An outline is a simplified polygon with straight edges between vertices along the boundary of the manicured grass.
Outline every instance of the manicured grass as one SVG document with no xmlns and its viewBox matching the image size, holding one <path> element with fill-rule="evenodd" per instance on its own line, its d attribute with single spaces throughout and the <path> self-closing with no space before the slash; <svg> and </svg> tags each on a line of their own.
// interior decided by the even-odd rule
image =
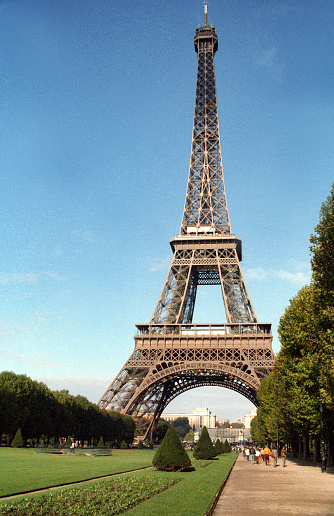
<svg viewBox="0 0 334 516">
<path fill-rule="evenodd" d="M 107 480 L 97 481 L 78 487 L 60 489 L 52 493 L 36 496 L 30 496 L 13 503 L 3 504 L 0 508 L 0 515 L 31 516 L 50 516 L 54 515 L 61 516 L 87 516 L 108 514 L 108 516 L 119 514 L 146 499 L 175 484 L 179 480 L 171 478 L 152 478 L 148 476 L 141 478 L 127 475 L 127 477 L 120 476 Z"/>
<path fill-rule="evenodd" d="M 204 516 L 207 512 L 216 494 L 232 467 L 238 454 L 233 452 L 219 456 L 218 460 L 208 461 L 192 459 L 192 465 L 196 471 L 177 473 L 170 473 L 153 471 L 149 473 L 153 477 L 160 475 L 169 478 L 182 479 L 180 483 L 176 484 L 169 489 L 160 493 L 146 501 L 136 506 L 128 511 L 126 515 L 133 516 L 142 516 L 146 514 L 150 516 L 168 516 L 172 515 L 193 516 Z M 143 472 L 138 472 L 135 476 L 141 476 Z"/>
<path fill-rule="evenodd" d="M 41 453 L 37 454 L 34 449 L 24 449 L 0 448 L 0 497 L 25 492 L 89 479 L 151 466 L 154 450 L 113 450 L 112 456 L 95 457 L 71 454 L 59 455 Z"/>
<path fill-rule="evenodd" d="M 206 461 L 192 459 L 194 471 L 178 473 L 174 472 L 160 472 L 153 469 L 142 470 L 78 486 L 64 488 L 50 493 L 21 497 L 15 501 L 0 501 L 0 514 L 14 514 L 21 516 L 76 514 L 76 516 L 93 515 L 99 516 L 117 514 L 137 503 L 138 504 L 127 512 L 132 516 L 141 516 L 146 513 L 152 516 L 165 516 L 175 514 L 198 516 L 204 516 L 209 508 L 219 488 L 228 474 L 238 454 L 232 453 L 220 456 L 218 460 Z M 142 463 L 151 464 L 154 451 L 148 450 L 115 450 L 112 457 L 93 458 L 89 457 L 76 457 L 85 461 L 80 463 L 82 468 L 90 462 L 85 459 L 97 462 L 104 469 L 107 464 L 103 465 L 102 461 L 109 461 L 118 456 L 118 472 L 122 471 L 121 464 L 128 469 L 134 469 L 134 464 Z M 27 450 L 16 450 L 21 459 L 32 458 L 32 454 Z M 13 503 L 19 509 L 14 512 L 3 512 Z M 78 472 L 78 464 L 72 463 L 72 475 Z M 0 467 L 0 484 L 5 475 Z M 179 482 L 168 489 L 161 491 L 175 482 Z M 68 458 L 65 456 L 50 456 L 54 458 Z M 30 461 L 30 468 L 34 463 Z M 58 478 L 62 472 L 58 471 Z M 50 460 L 49 467 L 53 466 Z M 146 501 L 139 502 L 149 497 Z M 61 483 L 65 483 L 63 478 Z"/>
</svg>

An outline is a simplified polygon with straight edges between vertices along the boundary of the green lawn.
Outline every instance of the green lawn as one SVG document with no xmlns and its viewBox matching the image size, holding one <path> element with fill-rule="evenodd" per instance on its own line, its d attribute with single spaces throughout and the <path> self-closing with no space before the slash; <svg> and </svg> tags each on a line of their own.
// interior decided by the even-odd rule
<svg viewBox="0 0 334 516">
<path fill-rule="evenodd" d="M 60 455 L 36 453 L 34 449 L 15 449 L 2 447 L 0 451 L 0 497 L 69 483 L 137 469 L 152 466 L 153 450 L 114 450 L 110 456 L 95 457 L 71 454 Z"/>
<path fill-rule="evenodd" d="M 130 507 L 134 504 L 133 497 L 138 501 L 143 500 L 127 512 L 131 516 L 141 516 L 146 513 L 152 516 L 160 516 L 182 514 L 182 516 L 204 516 L 209 508 L 217 492 L 233 465 L 237 454 L 232 452 L 211 461 L 191 460 L 195 471 L 185 472 L 159 472 L 152 468 L 134 472 L 134 469 L 151 466 L 154 450 L 114 450 L 112 457 L 89 457 L 83 456 L 35 454 L 33 450 L 0 449 L 0 496 L 55 485 L 132 470 L 132 472 L 96 482 L 61 489 L 43 494 L 20 497 L 14 501 L 0 501 L 0 514 L 15 514 L 11 512 L 5 512 L 4 504 L 21 503 L 21 512 L 14 512 L 21 515 L 50 514 L 75 514 L 79 516 L 88 514 L 103 515 L 118 514 L 126 507 Z M 123 509 L 116 506 L 124 494 Z M 110 498 L 113 490 L 116 494 L 116 498 Z M 170 486 L 175 480 L 180 482 Z M 94 512 L 88 512 L 94 507 Z"/>
</svg>

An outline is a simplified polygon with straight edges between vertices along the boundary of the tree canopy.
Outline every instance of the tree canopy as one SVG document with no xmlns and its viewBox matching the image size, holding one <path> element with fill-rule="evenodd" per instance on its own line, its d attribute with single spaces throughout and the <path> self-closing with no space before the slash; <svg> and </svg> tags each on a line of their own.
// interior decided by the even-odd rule
<svg viewBox="0 0 334 516">
<path fill-rule="evenodd" d="M 128 443 L 132 443 L 135 429 L 135 423 L 131 417 L 114 412 L 103 410 L 83 396 L 72 396 L 67 390 L 57 391 L 52 391 L 44 384 L 33 380 L 25 375 L 18 375 L 12 372 L 5 371 L 0 374 L 0 439 L 4 433 L 12 438 L 20 427 L 25 444 L 29 439 L 39 443 L 41 437 L 45 440 L 59 442 L 60 438 L 67 438 L 69 435 L 82 442 L 96 443 L 102 435 L 104 441 L 120 445 L 123 439 Z"/>
</svg>

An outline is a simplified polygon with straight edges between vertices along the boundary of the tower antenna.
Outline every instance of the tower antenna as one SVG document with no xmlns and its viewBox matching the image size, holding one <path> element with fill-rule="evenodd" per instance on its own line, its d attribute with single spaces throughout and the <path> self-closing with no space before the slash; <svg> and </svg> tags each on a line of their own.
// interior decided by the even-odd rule
<svg viewBox="0 0 334 516">
<path fill-rule="evenodd" d="M 204 25 L 207 26 L 208 24 L 208 20 L 207 11 L 208 3 L 206 0 L 203 4 L 204 8 Z"/>
</svg>

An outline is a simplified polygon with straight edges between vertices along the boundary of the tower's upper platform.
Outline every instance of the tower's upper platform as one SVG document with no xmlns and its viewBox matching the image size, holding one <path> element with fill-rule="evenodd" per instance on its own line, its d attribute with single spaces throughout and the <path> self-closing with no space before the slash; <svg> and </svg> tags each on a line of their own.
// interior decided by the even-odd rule
<svg viewBox="0 0 334 516">
<path fill-rule="evenodd" d="M 199 42 L 202 41 L 209 41 L 212 43 L 213 47 L 213 52 L 215 53 L 218 49 L 218 37 L 215 32 L 215 26 L 204 25 L 203 26 L 196 29 L 196 34 L 194 38 L 195 51 L 198 53 L 199 49 Z"/>
<path fill-rule="evenodd" d="M 204 25 L 196 29 L 196 34 L 194 38 L 195 51 L 198 53 L 199 49 L 199 42 L 204 40 L 211 41 L 214 54 L 218 49 L 218 38 L 215 32 L 215 27 L 208 24 L 207 9 L 207 1 L 204 4 Z"/>
</svg>

